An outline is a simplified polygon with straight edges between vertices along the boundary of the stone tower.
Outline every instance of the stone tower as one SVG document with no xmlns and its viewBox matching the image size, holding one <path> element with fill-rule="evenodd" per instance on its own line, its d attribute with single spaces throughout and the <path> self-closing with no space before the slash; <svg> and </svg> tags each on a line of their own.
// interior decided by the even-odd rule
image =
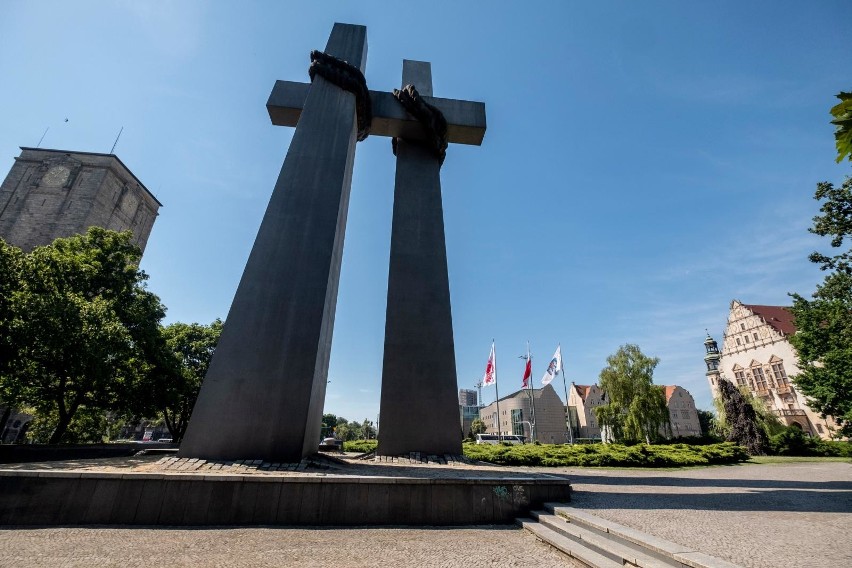
<svg viewBox="0 0 852 568">
<path fill-rule="evenodd" d="M 50 244 L 54 239 L 84 233 L 91 225 L 118 231 L 129 230 L 134 234 L 133 242 L 144 251 L 151 230 L 161 204 L 123 163 L 117 156 L 110 154 L 43 149 L 22 147 L 22 151 L 0 188 L 0 238 L 28 252 L 37 246 Z"/>
<path fill-rule="evenodd" d="M 720 363 L 721 355 L 718 348 L 717 343 L 708 333 L 704 342 L 706 353 L 704 358 L 707 368 L 706 375 L 710 384 L 711 391 L 714 398 L 718 397 L 718 384 L 721 377 L 721 370 Z"/>
</svg>

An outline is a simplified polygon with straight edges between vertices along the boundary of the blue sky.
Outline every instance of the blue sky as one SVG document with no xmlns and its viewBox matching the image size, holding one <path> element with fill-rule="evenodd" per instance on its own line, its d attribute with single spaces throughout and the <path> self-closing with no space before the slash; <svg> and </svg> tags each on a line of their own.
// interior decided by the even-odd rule
<svg viewBox="0 0 852 568">
<path fill-rule="evenodd" d="M 848 57 L 852 2 L 615 2 L 433 3 L 325 2 L 30 2 L 7 0 L 0 3 L 0 172 L 9 170 L 20 146 L 34 146 L 49 126 L 42 147 L 108 153 L 121 126 L 125 128 L 115 152 L 163 203 L 141 266 L 150 275 L 149 286 L 168 307 L 167 321 L 206 321 L 225 317 L 294 130 L 271 125 L 264 105 L 275 79 L 306 81 L 309 50 L 323 48 L 334 21 L 368 25 L 367 81 L 372 90 L 399 87 L 402 58 L 432 61 L 435 96 L 485 101 L 489 127 L 482 147 L 451 146 L 442 174 L 459 386 L 471 388 L 482 374 L 492 338 L 496 339 L 501 394 L 520 387 L 526 341 L 531 341 L 536 379 L 561 341 L 569 380 L 591 384 L 619 344 L 637 343 L 645 353 L 661 358 L 654 382 L 687 387 L 701 408 L 711 405 L 702 358 L 705 327 L 720 340 L 731 299 L 757 304 L 788 304 L 787 292 L 809 293 L 822 276 L 805 258 L 822 243 L 806 231 L 818 207 L 812 196 L 817 180 L 841 181 L 850 168 L 835 164 L 829 112 L 835 92 L 852 89 L 852 60 Z M 376 418 L 379 400 L 394 166 L 389 139 L 374 136 L 358 144 L 325 409 L 351 419 Z"/>
</svg>

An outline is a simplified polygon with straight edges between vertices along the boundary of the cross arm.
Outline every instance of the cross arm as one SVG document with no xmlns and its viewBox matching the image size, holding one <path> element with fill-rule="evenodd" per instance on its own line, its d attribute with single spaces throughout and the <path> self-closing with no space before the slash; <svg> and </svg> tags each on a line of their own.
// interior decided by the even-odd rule
<svg viewBox="0 0 852 568">
<path fill-rule="evenodd" d="M 448 142 L 472 145 L 481 145 L 486 129 L 485 103 L 425 96 L 422 99 L 441 110 L 448 123 Z M 373 113 L 371 135 L 400 137 L 412 140 L 424 139 L 426 134 L 423 128 L 415 118 L 408 114 L 391 93 L 370 90 Z M 266 104 L 272 124 L 280 126 L 296 126 L 311 84 L 277 80 Z"/>
</svg>

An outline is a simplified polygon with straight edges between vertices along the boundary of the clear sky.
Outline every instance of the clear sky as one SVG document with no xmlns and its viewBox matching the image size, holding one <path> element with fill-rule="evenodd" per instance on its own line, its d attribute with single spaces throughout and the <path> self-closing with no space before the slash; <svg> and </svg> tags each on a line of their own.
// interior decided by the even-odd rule
<svg viewBox="0 0 852 568">
<path fill-rule="evenodd" d="M 810 293 L 822 276 L 805 258 L 821 241 L 805 231 L 819 207 L 812 197 L 817 180 L 842 181 L 850 167 L 836 164 L 829 110 L 838 91 L 852 89 L 852 4 L 848 2 L 490 2 L 199 2 L 36 2 L 0 1 L 0 172 L 5 176 L 21 146 L 35 146 L 48 126 L 42 147 L 108 153 L 121 127 L 125 127 L 115 152 L 163 203 L 141 265 L 168 309 L 167 321 L 208 322 L 225 317 L 294 129 L 272 126 L 264 105 L 276 78 L 306 82 L 310 49 L 323 49 L 334 21 L 367 25 L 369 49 L 366 76 L 370 89 L 389 90 L 400 85 L 402 58 L 432 61 L 435 96 L 485 101 L 489 127 L 482 147 L 451 146 L 442 176 L 459 387 L 472 388 L 482 374 L 492 338 L 496 338 L 500 393 L 507 394 L 520 386 L 526 340 L 531 342 L 536 381 L 560 341 L 570 382 L 594 383 L 608 356 L 624 343 L 637 343 L 645 353 L 661 358 L 654 382 L 687 387 L 701 408 L 711 406 L 702 357 L 705 328 L 720 340 L 731 299 L 754 304 L 789 304 L 788 292 Z M 372 137 L 358 144 L 325 411 L 353 419 L 376 418 L 379 401 L 394 167 L 389 138 Z"/>
</svg>

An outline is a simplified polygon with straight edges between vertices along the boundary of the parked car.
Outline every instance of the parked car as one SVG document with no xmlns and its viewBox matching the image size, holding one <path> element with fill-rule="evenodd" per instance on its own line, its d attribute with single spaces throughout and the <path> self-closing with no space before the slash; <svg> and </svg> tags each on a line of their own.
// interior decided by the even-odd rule
<svg viewBox="0 0 852 568">
<path fill-rule="evenodd" d="M 157 442 L 164 443 L 173 443 L 173 439 L 171 438 L 161 438 L 157 440 Z"/>
<path fill-rule="evenodd" d="M 493 434 L 476 434 L 476 444 L 498 444 L 501 442 L 506 442 L 513 445 L 525 443 L 525 437 L 517 435 L 504 435 L 500 436 Z"/>
</svg>

